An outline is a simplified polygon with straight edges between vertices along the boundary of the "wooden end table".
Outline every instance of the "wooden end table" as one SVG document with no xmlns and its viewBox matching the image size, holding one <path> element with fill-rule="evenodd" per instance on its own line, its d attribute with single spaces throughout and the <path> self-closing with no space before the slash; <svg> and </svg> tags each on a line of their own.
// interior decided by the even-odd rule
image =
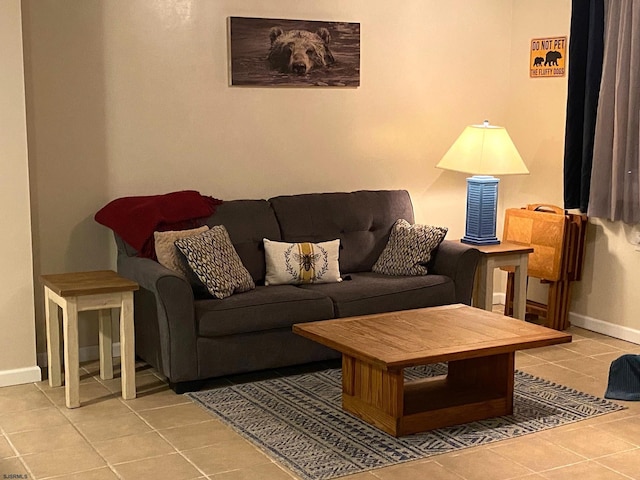
<svg viewBox="0 0 640 480">
<path fill-rule="evenodd" d="M 397 436 L 513 413 L 515 354 L 518 350 L 569 342 L 572 335 L 460 304 L 298 324 L 293 325 L 293 332 L 336 350 L 342 352 L 342 405 L 345 410 L 388 433 Z M 448 361 L 447 377 L 428 378 L 404 383 L 404 368 Z"/>
<path fill-rule="evenodd" d="M 481 253 L 476 273 L 473 297 L 474 306 L 491 312 L 493 301 L 493 272 L 496 267 L 514 267 L 514 295 L 513 306 L 514 318 L 524 320 L 526 311 L 526 288 L 529 254 L 535 251 L 531 246 L 504 241 L 496 245 L 483 245 L 475 246 Z"/>
<path fill-rule="evenodd" d="M 99 310 L 99 335 L 100 375 L 102 379 L 113 379 L 113 369 L 111 329 L 111 308 L 120 308 L 120 338 L 122 393 L 123 399 L 132 399 L 136 397 L 135 370 L 133 292 L 139 288 L 138 284 L 122 277 L 110 270 L 42 275 L 41 280 L 44 286 L 48 360 L 49 385 L 54 387 L 62 385 L 60 357 L 59 321 L 57 306 L 63 311 L 63 339 L 65 382 L 65 398 L 67 408 L 75 408 L 80 406 L 79 395 L 79 356 L 78 333 L 78 312 Z"/>
</svg>

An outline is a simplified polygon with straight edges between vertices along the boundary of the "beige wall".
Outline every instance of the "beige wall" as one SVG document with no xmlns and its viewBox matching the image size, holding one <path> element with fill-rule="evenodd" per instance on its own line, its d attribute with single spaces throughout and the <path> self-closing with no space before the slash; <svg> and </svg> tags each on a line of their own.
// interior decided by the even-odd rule
<svg viewBox="0 0 640 480">
<path fill-rule="evenodd" d="M 530 175 L 511 177 L 502 180 L 504 187 L 504 208 L 519 207 L 531 203 L 549 203 L 563 207 L 563 165 L 567 78 L 529 78 L 529 59 L 531 38 L 550 37 L 569 35 L 571 2 L 567 0 L 540 0 L 533 2 L 514 0 L 513 5 L 510 66 L 508 73 L 510 78 L 508 124 L 509 133 L 530 170 Z"/>
<path fill-rule="evenodd" d="M 587 250 L 583 280 L 573 290 L 572 313 L 572 323 L 611 335 L 640 343 L 640 316 L 638 312 L 638 287 L 640 283 L 640 269 L 638 268 L 640 257 L 639 247 L 631 243 L 640 230 L 638 225 L 632 226 L 600 219 L 592 219 L 587 234 Z"/>
<path fill-rule="evenodd" d="M 36 274 L 113 267 L 115 258 L 111 233 L 93 221 L 93 214 L 105 203 L 120 196 L 162 193 L 191 188 L 224 199 L 267 197 L 279 194 L 385 188 L 407 188 L 414 201 L 417 221 L 448 225 L 450 239 L 464 234 L 465 175 L 434 169 L 437 162 L 466 125 L 487 119 L 507 127 L 531 171 L 531 176 L 502 178 L 500 209 L 538 201 L 562 204 L 562 164 L 566 79 L 528 79 L 528 42 L 534 37 L 569 34 L 570 1 L 469 0 L 405 0 L 398 9 L 381 0 L 299 2 L 294 0 L 260 1 L 89 0 L 23 0 L 24 34 L 35 270 Z M 229 16 L 337 20 L 361 22 L 361 87 L 353 89 L 229 88 L 226 21 Z M 36 289 L 38 352 L 44 352 L 41 293 Z M 84 325 L 80 341 L 85 345 L 96 344 L 97 331 Z M 572 305 L 577 312 L 590 308 L 579 290 Z M 608 311 L 593 311 L 608 322 Z"/>
<path fill-rule="evenodd" d="M 31 249 L 31 233 L 29 203 L 29 183 L 27 165 L 27 154 L 22 43 L 20 5 L 20 0 L 3 0 L 0 4 L 0 133 L 0 214 L 4 231 L 0 239 L 0 263 L 2 267 L 0 278 L 0 364 L 0 385 L 23 383 L 40 379 L 40 370 L 36 367 L 33 292 Z"/>
<path fill-rule="evenodd" d="M 41 0 L 23 2 L 32 182 L 36 273 L 113 267 L 113 242 L 110 233 L 91 218 L 107 201 L 120 196 L 162 193 L 182 189 L 193 189 L 225 199 L 267 197 L 279 194 L 385 188 L 407 188 L 413 197 L 418 221 L 449 225 L 452 237 L 463 234 L 465 199 L 465 175 L 439 171 L 433 167 L 466 124 L 489 118 L 498 123 L 506 119 L 510 36 L 511 2 L 507 0 L 475 2 L 405 1 L 402 8 L 390 8 L 387 1 L 262 2 L 258 1 L 91 1 Z M 227 44 L 227 17 L 234 15 L 354 21 L 361 23 L 361 87 L 353 89 L 237 88 L 228 87 Z M 85 329 L 83 343 L 95 343 L 95 331 Z M 491 48 L 492 59 L 477 48 L 479 39 Z M 38 329 L 42 333 L 40 299 Z"/>
<path fill-rule="evenodd" d="M 530 170 L 530 175 L 505 178 L 501 180 L 504 201 L 500 210 L 522 207 L 532 203 L 545 203 L 563 207 L 563 164 L 566 111 L 567 77 L 555 78 L 529 78 L 529 55 L 531 38 L 569 36 L 571 8 L 571 1 L 544 0 L 529 2 L 515 0 L 513 4 L 513 9 L 510 66 L 509 73 L 510 78 L 508 128 L 513 140 Z M 529 298 L 547 303 L 547 288 L 532 278 L 529 283 Z M 506 274 L 501 274 L 501 286 L 495 289 L 504 292 Z M 499 231 L 502 232 L 503 222 L 501 217 Z"/>
<path fill-rule="evenodd" d="M 528 2 L 515 0 L 513 4 L 511 74 L 511 88 L 509 94 L 509 129 L 531 172 L 530 176 L 514 178 L 512 182 L 504 182 L 506 188 L 504 193 L 505 207 L 525 205 L 529 203 L 550 203 L 563 206 L 563 163 L 567 84 L 566 79 L 529 79 L 527 69 L 528 49 L 530 38 L 569 35 L 570 17 L 570 1 L 547 0 Z M 640 284 L 640 269 L 637 268 L 640 254 L 630 242 L 640 230 L 640 227 L 590 218 L 587 234 L 587 246 L 582 280 L 573 285 L 570 320 L 574 324 L 640 343 L 640 318 L 637 307 L 637 291 Z M 546 289 L 533 283 L 530 296 L 546 302 Z"/>
</svg>

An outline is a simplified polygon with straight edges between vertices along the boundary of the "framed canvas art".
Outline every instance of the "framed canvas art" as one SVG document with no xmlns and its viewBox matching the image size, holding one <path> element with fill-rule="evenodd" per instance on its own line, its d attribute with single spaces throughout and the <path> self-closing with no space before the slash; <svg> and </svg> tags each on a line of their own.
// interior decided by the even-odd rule
<svg viewBox="0 0 640 480">
<path fill-rule="evenodd" d="M 286 86 L 357 87 L 360 83 L 360 24 L 356 23 L 235 17 L 229 17 L 230 84 L 234 86 Z"/>
</svg>

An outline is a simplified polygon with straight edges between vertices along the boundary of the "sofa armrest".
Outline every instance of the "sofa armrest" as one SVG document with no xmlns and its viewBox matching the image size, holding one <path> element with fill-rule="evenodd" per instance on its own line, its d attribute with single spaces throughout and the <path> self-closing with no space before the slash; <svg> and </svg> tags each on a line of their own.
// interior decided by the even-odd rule
<svg viewBox="0 0 640 480">
<path fill-rule="evenodd" d="M 471 305 L 475 273 L 480 256 L 480 251 L 471 246 L 458 241 L 448 240 L 444 240 L 439 246 L 435 252 L 431 264 L 431 273 L 448 276 L 454 281 L 457 302 Z"/>
<path fill-rule="evenodd" d="M 194 299 L 192 287 L 186 280 L 153 260 L 119 254 L 117 263 L 119 274 L 140 284 L 140 290 L 134 295 L 135 309 L 134 321 L 137 332 L 145 332 L 136 334 L 136 347 L 140 356 L 155 367 L 172 382 L 186 381 L 194 378 L 198 373 L 197 356 L 197 327 L 195 319 Z"/>
</svg>

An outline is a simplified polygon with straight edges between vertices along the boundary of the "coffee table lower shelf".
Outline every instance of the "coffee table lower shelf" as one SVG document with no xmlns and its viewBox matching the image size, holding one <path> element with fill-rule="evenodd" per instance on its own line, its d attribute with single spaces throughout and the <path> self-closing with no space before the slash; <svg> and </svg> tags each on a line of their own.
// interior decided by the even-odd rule
<svg viewBox="0 0 640 480">
<path fill-rule="evenodd" d="M 369 423 L 394 436 L 402 436 L 438 428 L 499 416 L 510 415 L 513 411 L 514 371 L 515 352 L 448 361 L 448 375 L 404 383 L 404 368 L 386 368 L 343 354 L 342 367 L 343 380 L 342 389 L 342 401 L 344 409 Z"/>
</svg>

